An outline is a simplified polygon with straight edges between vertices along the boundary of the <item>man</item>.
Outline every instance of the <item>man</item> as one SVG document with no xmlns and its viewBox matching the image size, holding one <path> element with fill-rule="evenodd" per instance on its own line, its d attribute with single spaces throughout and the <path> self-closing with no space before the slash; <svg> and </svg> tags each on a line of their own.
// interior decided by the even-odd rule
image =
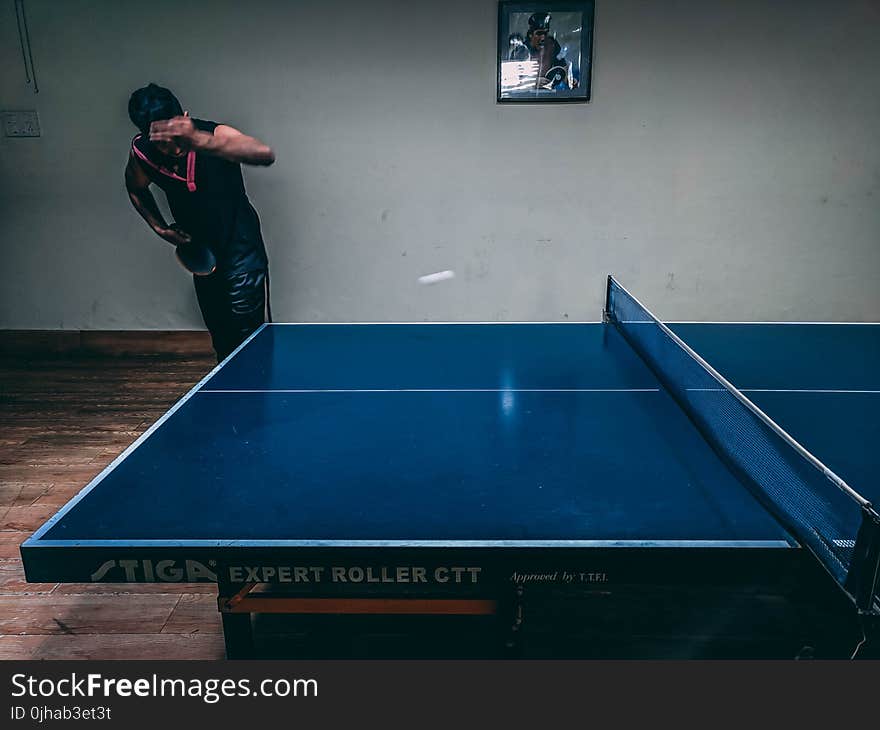
<svg viewBox="0 0 880 730">
<path fill-rule="evenodd" d="M 124 178 L 131 203 L 156 234 L 177 248 L 179 257 L 192 272 L 199 305 L 219 363 L 266 320 L 268 309 L 268 262 L 257 213 L 247 197 L 240 165 L 269 166 L 276 160 L 271 147 L 229 126 L 190 117 L 170 90 L 151 84 L 134 92 L 129 101 L 129 118 L 141 132 L 133 139 Z M 164 191 L 175 222 L 166 223 L 149 188 L 152 183 Z M 189 266 L 190 261 L 199 260 L 208 267 Z"/>
</svg>

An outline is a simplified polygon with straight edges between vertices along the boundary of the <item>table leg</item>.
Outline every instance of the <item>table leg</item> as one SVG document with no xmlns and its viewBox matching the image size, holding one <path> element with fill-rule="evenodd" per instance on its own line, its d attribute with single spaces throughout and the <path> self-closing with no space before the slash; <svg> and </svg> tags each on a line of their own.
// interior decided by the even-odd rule
<svg viewBox="0 0 880 730">
<path fill-rule="evenodd" d="M 239 659 L 252 658 L 254 650 L 254 643 L 251 612 L 247 611 L 235 611 L 236 606 L 240 603 L 240 598 L 253 586 L 232 584 L 221 584 L 219 588 L 218 605 L 222 618 L 227 659 Z"/>
<path fill-rule="evenodd" d="M 227 659 L 244 659 L 252 657 L 254 649 L 253 634 L 251 622 L 251 615 L 247 613 L 222 613 L 222 619 Z"/>
<path fill-rule="evenodd" d="M 523 639 L 522 632 L 524 616 L 524 586 L 517 583 L 499 604 L 498 618 L 502 634 L 502 648 L 503 656 L 507 658 L 517 658 L 522 655 L 523 647 Z"/>
</svg>

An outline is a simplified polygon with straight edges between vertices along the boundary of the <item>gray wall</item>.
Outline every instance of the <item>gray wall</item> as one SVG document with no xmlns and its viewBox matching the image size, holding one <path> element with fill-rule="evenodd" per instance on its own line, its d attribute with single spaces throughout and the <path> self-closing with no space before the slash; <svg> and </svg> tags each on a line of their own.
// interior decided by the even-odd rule
<svg viewBox="0 0 880 730">
<path fill-rule="evenodd" d="M 151 80 L 172 87 L 192 114 L 227 122 L 268 141 L 279 153 L 274 168 L 245 170 L 249 192 L 262 217 L 271 257 L 275 320 L 597 320 L 606 272 L 614 272 L 660 315 L 672 319 L 880 320 L 880 144 L 880 93 L 880 10 L 873 0 L 678 0 L 598 0 L 591 104 L 509 108 L 495 104 L 495 0 L 430 2 L 332 0 L 152 2 L 26 0 L 41 93 L 35 96 L 25 84 L 11 2 L 0 10 L 0 109 L 38 109 L 44 131 L 41 139 L 0 139 L 0 203 L 3 267 L 0 276 L 0 328 L 193 328 L 202 326 L 188 276 L 130 207 L 121 179 L 132 129 L 124 109 L 130 90 Z M 416 277 L 443 269 L 456 270 L 456 279 L 425 288 Z"/>
</svg>

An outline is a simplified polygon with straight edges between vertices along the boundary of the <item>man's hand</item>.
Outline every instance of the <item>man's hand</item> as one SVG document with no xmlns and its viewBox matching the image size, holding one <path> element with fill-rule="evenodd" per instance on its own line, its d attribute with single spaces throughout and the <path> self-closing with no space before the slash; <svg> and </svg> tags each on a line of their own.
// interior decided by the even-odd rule
<svg viewBox="0 0 880 730">
<path fill-rule="evenodd" d="M 177 224 L 171 224 L 169 227 L 156 229 L 156 232 L 159 236 L 168 242 L 176 246 L 189 243 L 192 241 L 191 236 L 180 228 Z"/>
<path fill-rule="evenodd" d="M 198 132 L 191 118 L 185 112 L 184 116 L 175 117 L 167 120 L 155 121 L 150 125 L 150 141 L 154 143 L 160 142 L 173 143 L 185 150 L 189 150 L 194 144 L 198 136 Z"/>
</svg>

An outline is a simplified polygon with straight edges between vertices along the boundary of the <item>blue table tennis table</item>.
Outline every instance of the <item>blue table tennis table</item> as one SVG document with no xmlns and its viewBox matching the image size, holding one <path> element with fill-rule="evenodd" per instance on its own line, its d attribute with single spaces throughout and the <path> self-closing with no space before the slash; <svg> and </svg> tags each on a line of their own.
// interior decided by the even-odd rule
<svg viewBox="0 0 880 730">
<path fill-rule="evenodd" d="M 880 500 L 877 444 L 880 433 L 880 326 L 868 324 L 807 324 L 661 323 L 611 277 L 602 323 L 265 324 L 20 547 L 29 582 L 217 582 L 228 657 L 260 655 L 257 622 L 280 616 L 304 618 L 384 617 L 383 632 L 422 619 L 477 622 L 478 635 L 511 651 L 538 645 L 543 656 L 793 656 L 804 646 L 845 644 L 874 626 L 880 522 L 870 500 Z"/>
</svg>

